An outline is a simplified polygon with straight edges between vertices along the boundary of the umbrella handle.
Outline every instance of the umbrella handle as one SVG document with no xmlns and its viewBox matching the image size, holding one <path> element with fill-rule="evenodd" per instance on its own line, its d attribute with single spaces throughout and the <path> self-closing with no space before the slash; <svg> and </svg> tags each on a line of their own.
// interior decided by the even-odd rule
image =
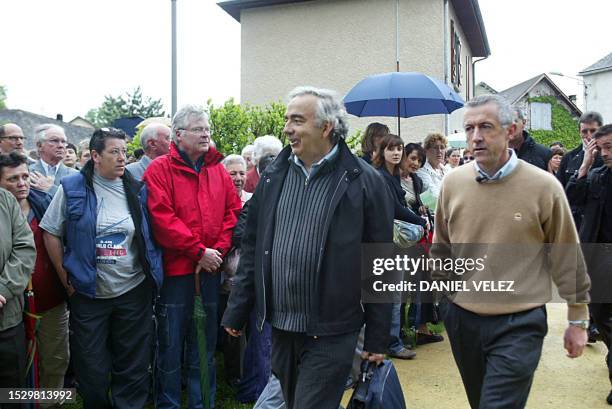
<svg viewBox="0 0 612 409">
<path fill-rule="evenodd" d="M 195 282 L 195 296 L 200 296 L 200 272 L 199 265 L 196 269 L 194 276 Z"/>
</svg>

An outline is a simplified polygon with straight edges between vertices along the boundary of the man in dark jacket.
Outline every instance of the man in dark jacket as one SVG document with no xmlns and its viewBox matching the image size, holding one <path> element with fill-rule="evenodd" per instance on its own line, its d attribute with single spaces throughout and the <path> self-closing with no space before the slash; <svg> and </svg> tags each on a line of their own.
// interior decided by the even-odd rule
<svg viewBox="0 0 612 409">
<path fill-rule="evenodd" d="M 591 314 L 605 343 L 610 351 L 612 336 L 612 294 L 609 275 L 612 270 L 612 123 L 603 126 L 596 132 L 584 150 L 582 163 L 576 175 L 571 177 L 566 188 L 568 199 L 572 205 L 580 206 L 584 211 L 580 232 L 580 238 L 584 248 L 589 274 L 593 283 L 591 293 Z M 608 353 L 607 360 L 610 380 L 612 384 L 612 357 Z M 601 156 L 603 165 L 599 167 L 594 167 L 596 156 Z M 607 398 L 607 402 L 612 405 L 612 390 Z"/>
<path fill-rule="evenodd" d="M 90 144 L 91 158 L 80 172 L 63 178 L 55 196 L 41 222 L 47 252 L 70 298 L 70 346 L 79 392 L 86 408 L 141 408 L 145 406 L 149 391 L 152 350 L 153 311 L 152 304 L 155 289 L 159 290 L 163 275 L 161 268 L 161 254 L 152 241 L 144 198 L 139 196 L 141 184 L 125 171 L 127 135 L 122 130 L 104 128 L 94 131 Z"/>
<path fill-rule="evenodd" d="M 284 131 L 290 143 L 264 173 L 250 202 L 246 229 L 242 242 L 242 256 L 236 280 L 222 323 L 229 335 L 238 336 L 255 304 L 258 329 L 266 320 L 272 324 L 272 371 L 279 378 L 288 409 L 303 408 L 336 409 L 341 399 L 345 381 L 349 373 L 360 327 L 366 322 L 364 356 L 373 361 L 381 361 L 386 350 L 391 318 L 390 304 L 362 304 L 360 282 L 362 243 L 392 242 L 393 206 L 385 183 L 375 170 L 351 154 L 344 140 L 348 130 L 345 111 L 339 99 L 330 91 L 301 86 L 292 92 L 285 116 L 286 120 Z"/>
<path fill-rule="evenodd" d="M 587 145 L 591 140 L 593 135 L 603 123 L 602 116 L 596 112 L 590 111 L 584 113 L 579 120 L 579 130 L 582 141 L 580 145 L 567 153 L 562 159 L 557 172 L 556 177 L 565 188 L 571 178 L 579 169 L 583 161 L 585 149 Z M 572 213 L 577 228 L 579 231 L 582 218 L 582 209 L 570 202 Z M 603 165 L 600 157 L 597 156 L 593 164 L 594 169 Z"/>
<path fill-rule="evenodd" d="M 548 170 L 548 163 L 552 155 L 552 151 L 548 148 L 536 142 L 525 129 L 526 120 L 521 109 L 515 106 L 514 111 L 515 117 L 514 122 L 516 126 L 516 130 L 509 142 L 509 147 L 513 149 L 517 154 L 518 158 L 523 160 L 546 171 Z"/>
</svg>

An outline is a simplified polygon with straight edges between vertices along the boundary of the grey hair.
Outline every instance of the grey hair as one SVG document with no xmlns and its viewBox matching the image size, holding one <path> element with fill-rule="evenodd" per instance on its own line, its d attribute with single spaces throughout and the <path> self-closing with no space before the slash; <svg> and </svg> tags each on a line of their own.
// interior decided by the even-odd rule
<svg viewBox="0 0 612 409">
<path fill-rule="evenodd" d="M 254 151 L 254 145 L 250 144 L 244 147 L 241 152 L 241 155 L 244 155 L 250 153 L 252 154 Z"/>
<path fill-rule="evenodd" d="M 254 148 L 253 153 L 253 157 L 252 159 L 254 164 L 258 164 L 260 159 L 265 156 L 272 155 L 276 156 L 279 154 L 283 147 L 282 143 L 279 139 L 272 135 L 266 135 L 258 137 L 254 140 L 253 144 Z"/>
<path fill-rule="evenodd" d="M 46 133 L 50 130 L 56 130 L 60 132 L 65 136 L 66 136 L 64 128 L 60 126 L 55 124 L 47 123 L 48 124 L 43 124 L 36 127 L 34 131 L 35 133 L 35 142 L 37 146 L 43 143 L 46 137 Z"/>
<path fill-rule="evenodd" d="M 146 125 L 142 131 L 140 137 L 140 142 L 142 147 L 146 152 L 147 146 L 148 141 L 157 137 L 158 130 L 161 128 L 169 129 L 167 126 L 161 123 L 151 123 Z"/>
<path fill-rule="evenodd" d="M 514 108 L 513 106 L 515 116 L 517 120 L 523 121 L 525 120 L 525 116 L 523 110 L 520 108 L 515 106 Z"/>
<path fill-rule="evenodd" d="M 172 119 L 172 140 L 176 143 L 178 143 L 176 136 L 177 131 L 187 129 L 190 122 L 198 120 L 204 120 L 208 121 L 208 115 L 200 108 L 194 105 L 185 105 L 178 110 Z"/>
<path fill-rule="evenodd" d="M 506 99 L 498 95 L 484 94 L 473 98 L 465 104 L 465 108 L 474 108 L 489 104 L 494 104 L 498 107 L 497 118 L 503 127 L 507 127 L 513 124 L 515 115 L 512 107 Z"/>
<path fill-rule="evenodd" d="M 581 123 L 585 123 L 596 122 L 600 128 L 603 124 L 603 119 L 601 114 L 597 112 L 593 111 L 587 111 L 582 114 L 579 120 L 579 124 Z"/>
<path fill-rule="evenodd" d="M 246 171 L 246 160 L 240 155 L 235 154 L 231 154 L 224 158 L 222 162 L 221 162 L 223 166 L 227 169 L 227 167 L 236 164 L 238 164 L 243 165 Z"/>
<path fill-rule="evenodd" d="M 332 124 L 332 132 L 329 138 L 333 144 L 337 143 L 340 138 L 344 139 L 347 135 L 349 130 L 347 115 L 343 102 L 335 91 L 325 89 L 321 89 L 309 86 L 303 86 L 294 88 L 288 95 L 290 101 L 298 96 L 311 95 L 317 97 L 317 106 L 315 114 L 317 119 L 317 126 L 322 127 L 326 121 Z"/>
</svg>

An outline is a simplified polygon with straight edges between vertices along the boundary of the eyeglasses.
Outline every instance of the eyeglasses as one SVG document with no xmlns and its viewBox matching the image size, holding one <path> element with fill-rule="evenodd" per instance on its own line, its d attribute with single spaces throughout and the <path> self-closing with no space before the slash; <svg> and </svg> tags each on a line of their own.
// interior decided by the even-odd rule
<svg viewBox="0 0 612 409">
<path fill-rule="evenodd" d="M 66 145 L 68 143 L 66 139 L 62 139 L 52 138 L 54 139 L 48 139 L 44 141 L 52 144 L 57 145 L 63 144 L 64 145 Z"/>
<path fill-rule="evenodd" d="M 581 134 L 585 135 L 591 133 L 591 134 L 596 132 L 598 128 L 591 128 L 589 129 L 584 129 L 580 130 Z"/>
<path fill-rule="evenodd" d="M 463 159 L 466 160 L 474 160 L 474 157 L 472 156 L 464 156 Z"/>
<path fill-rule="evenodd" d="M 428 149 L 440 151 L 445 151 L 446 149 L 446 147 L 442 145 L 435 145 L 437 146 L 433 146 Z"/>
<path fill-rule="evenodd" d="M 182 128 L 178 130 L 190 132 L 194 134 L 201 135 L 210 135 L 210 128 L 197 127 L 197 128 L 186 129 Z"/>
<path fill-rule="evenodd" d="M 13 142 L 23 141 L 26 138 L 23 136 L 2 136 L 0 139 L 7 139 Z"/>
</svg>

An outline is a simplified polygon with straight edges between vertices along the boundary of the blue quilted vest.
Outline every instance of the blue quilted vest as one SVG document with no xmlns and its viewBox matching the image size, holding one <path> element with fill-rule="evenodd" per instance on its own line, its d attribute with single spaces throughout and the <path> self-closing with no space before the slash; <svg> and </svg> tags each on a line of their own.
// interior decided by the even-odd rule
<svg viewBox="0 0 612 409">
<path fill-rule="evenodd" d="M 69 275 L 70 282 L 77 292 L 91 298 L 96 298 L 96 277 L 97 273 L 95 240 L 96 234 L 97 201 L 95 193 L 91 187 L 87 186 L 85 177 L 81 172 L 62 178 L 61 183 L 66 200 L 65 219 L 65 232 L 64 241 L 65 247 L 63 265 Z M 144 244 L 145 249 L 138 248 L 139 252 L 144 250 L 144 259 L 143 254 L 139 254 L 144 273 L 154 280 L 158 291 L 161 287 L 163 278 L 163 271 L 161 251 L 154 241 L 151 232 L 148 213 L 146 206 L 146 189 L 143 187 L 139 194 L 139 209 L 141 213 L 140 238 Z"/>
</svg>

